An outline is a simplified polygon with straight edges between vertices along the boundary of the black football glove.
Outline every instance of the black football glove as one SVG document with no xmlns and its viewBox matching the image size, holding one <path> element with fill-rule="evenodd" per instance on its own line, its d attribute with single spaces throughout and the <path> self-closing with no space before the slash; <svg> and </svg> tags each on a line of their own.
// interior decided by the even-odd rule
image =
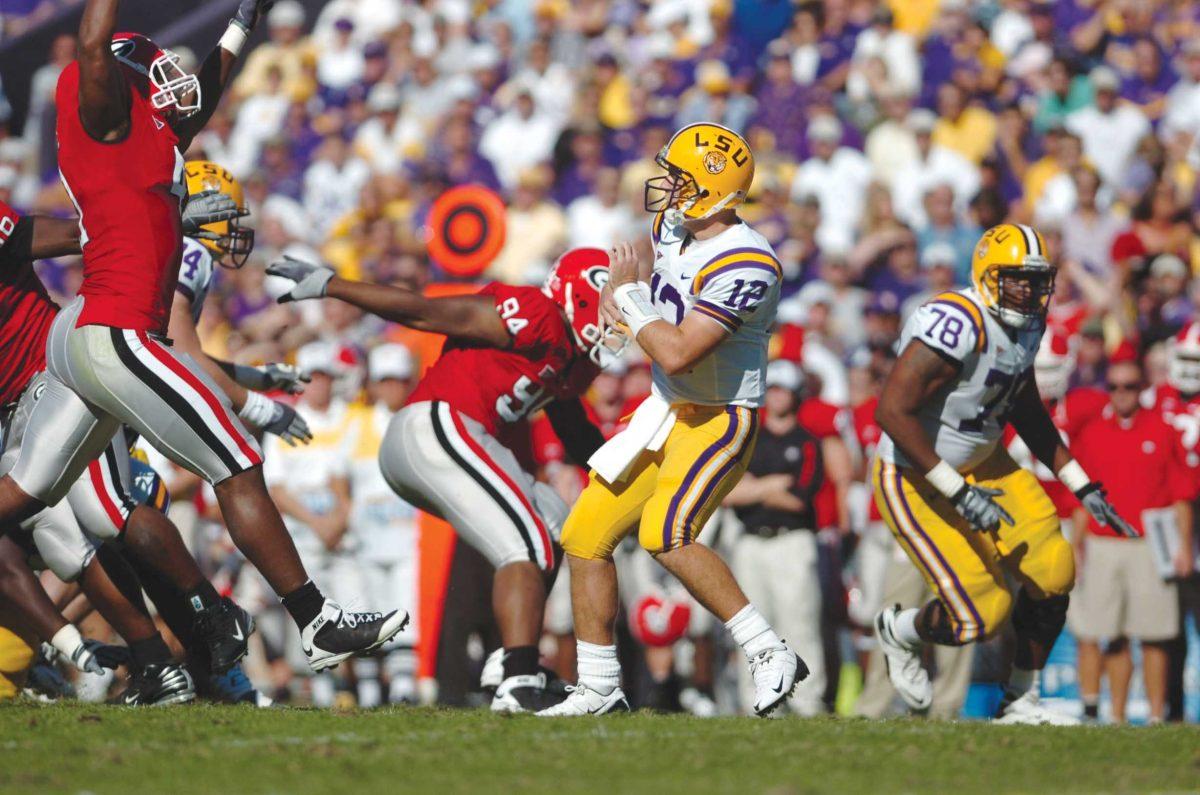
<svg viewBox="0 0 1200 795">
<path fill-rule="evenodd" d="M 276 0 L 241 0 L 231 23 L 239 26 L 248 34 L 252 31 L 259 20 L 270 11 Z"/>
<path fill-rule="evenodd" d="M 325 266 L 311 263 L 286 255 L 281 259 L 271 264 L 266 270 L 266 274 L 280 277 L 295 282 L 295 286 L 278 298 L 278 303 L 285 303 L 293 301 L 325 297 L 328 283 L 335 274 L 333 270 Z"/>
<path fill-rule="evenodd" d="M 233 199 L 217 190 L 207 190 L 188 196 L 181 212 L 181 223 L 183 235 L 191 237 L 218 237 L 201 229 L 205 225 L 234 219 L 245 215 Z"/>
<path fill-rule="evenodd" d="M 1125 520 L 1119 515 L 1113 505 L 1108 501 L 1106 492 L 1100 482 L 1092 481 L 1087 486 L 1074 493 L 1082 504 L 1100 526 L 1110 526 L 1122 536 L 1133 538 L 1138 537 L 1136 530 Z"/>
<path fill-rule="evenodd" d="M 261 427 L 263 431 L 277 435 L 290 445 L 307 444 L 312 440 L 313 436 L 305 420 L 290 406 L 275 400 L 274 404 L 275 408 L 272 418 Z"/>
<path fill-rule="evenodd" d="M 954 496 L 951 501 L 958 513 L 963 516 L 973 529 L 983 532 L 992 532 L 999 529 L 1001 521 L 1013 526 L 1014 521 L 1010 514 L 993 499 L 1004 494 L 1002 490 L 984 487 L 968 483 L 964 485 Z"/>
</svg>

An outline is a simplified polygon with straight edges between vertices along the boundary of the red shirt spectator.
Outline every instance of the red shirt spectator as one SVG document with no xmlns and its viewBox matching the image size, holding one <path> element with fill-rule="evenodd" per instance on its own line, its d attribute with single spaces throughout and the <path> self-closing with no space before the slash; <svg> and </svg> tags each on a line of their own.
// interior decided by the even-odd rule
<svg viewBox="0 0 1200 795">
<path fill-rule="evenodd" d="M 1120 417 L 1110 403 L 1095 421 L 1087 425 L 1072 443 L 1072 450 L 1089 476 L 1103 483 L 1116 510 L 1142 534 L 1142 514 L 1143 510 L 1167 507 L 1180 500 L 1189 501 L 1196 496 L 1196 482 L 1185 462 L 1185 454 L 1176 432 L 1154 411 L 1138 408 L 1128 417 Z M 1100 526 L 1089 515 L 1088 531 L 1099 536 L 1117 536 L 1113 528 Z M 1118 389 L 1135 388 L 1120 383 Z"/>
</svg>

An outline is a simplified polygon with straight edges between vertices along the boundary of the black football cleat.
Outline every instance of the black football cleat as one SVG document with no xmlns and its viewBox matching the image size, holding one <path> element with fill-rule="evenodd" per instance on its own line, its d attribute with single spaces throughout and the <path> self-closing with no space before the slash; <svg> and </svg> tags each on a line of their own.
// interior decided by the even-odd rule
<svg viewBox="0 0 1200 795">
<path fill-rule="evenodd" d="M 255 627 L 254 619 L 243 609 L 226 596 L 218 602 L 197 614 L 194 621 L 194 630 L 198 640 L 204 643 L 208 652 L 212 672 L 217 675 L 225 673 L 248 652 L 248 640 Z"/>
<path fill-rule="evenodd" d="M 181 665 L 174 663 L 152 663 L 135 672 L 126 690 L 116 697 L 113 703 L 130 706 L 155 706 L 187 703 L 195 699 L 196 695 L 193 681 L 187 670 Z"/>
</svg>

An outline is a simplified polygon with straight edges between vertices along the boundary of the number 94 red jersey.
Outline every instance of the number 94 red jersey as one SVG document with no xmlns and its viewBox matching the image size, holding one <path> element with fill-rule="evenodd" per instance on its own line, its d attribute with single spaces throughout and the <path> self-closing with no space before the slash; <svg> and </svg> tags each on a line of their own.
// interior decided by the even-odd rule
<svg viewBox="0 0 1200 795">
<path fill-rule="evenodd" d="M 490 296 L 509 333 L 512 343 L 504 350 L 450 337 L 447 341 L 440 357 L 427 372 L 409 398 L 409 404 L 427 401 L 444 401 L 463 414 L 479 422 L 494 436 L 503 426 L 523 419 L 554 400 L 577 397 L 585 393 L 599 370 L 576 346 L 571 330 L 558 305 L 537 288 L 512 286 L 494 282 L 485 286 L 478 295 Z"/>
</svg>

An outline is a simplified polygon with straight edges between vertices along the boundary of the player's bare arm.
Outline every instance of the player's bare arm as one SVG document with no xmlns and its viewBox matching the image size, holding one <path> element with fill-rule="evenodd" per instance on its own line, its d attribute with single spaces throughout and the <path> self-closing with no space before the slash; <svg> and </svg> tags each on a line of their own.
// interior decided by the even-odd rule
<svg viewBox="0 0 1200 795">
<path fill-rule="evenodd" d="M 30 218 L 32 227 L 30 259 L 43 259 L 72 255 L 80 253 L 80 233 L 77 219 L 62 219 L 44 216 Z"/>
<path fill-rule="evenodd" d="M 647 284 L 642 277 L 646 269 L 639 265 L 640 259 L 633 243 L 623 243 L 615 247 L 610 254 L 610 286 L 620 306 L 619 314 L 613 315 L 612 304 L 602 303 L 606 322 L 628 326 L 641 349 L 669 375 L 676 375 L 690 370 L 717 347 L 730 333 L 717 322 L 695 312 L 686 315 L 680 325 L 676 326 L 660 317 L 650 301 L 648 288 L 639 291 L 635 286 Z"/>
<path fill-rule="evenodd" d="M 127 134 L 129 123 L 129 90 L 112 50 L 112 36 L 116 32 L 117 16 L 120 0 L 88 0 L 81 18 L 77 59 L 79 63 L 79 108 L 80 120 L 86 132 L 95 139 L 102 141 L 115 141 Z"/>
<path fill-rule="evenodd" d="M 335 276 L 332 269 L 286 256 L 267 268 L 268 274 L 288 279 L 296 283 L 294 287 L 278 299 L 280 303 L 325 297 L 331 297 L 347 302 L 381 318 L 402 324 L 410 328 L 478 342 L 497 348 L 507 348 L 512 340 L 491 299 L 479 296 L 454 296 L 431 298 L 405 288 L 354 281 Z"/>
<path fill-rule="evenodd" d="M 580 399 L 554 401 L 544 409 L 552 427 L 562 442 L 569 458 L 582 467 L 604 442 L 603 434 L 588 417 Z"/>
<path fill-rule="evenodd" d="M 941 462 L 932 442 L 918 420 L 920 408 L 942 390 L 953 382 L 960 372 L 960 367 L 918 340 L 908 345 L 896 363 L 885 382 L 875 416 L 881 428 L 920 472 L 928 472 Z"/>
<path fill-rule="evenodd" d="M 180 139 L 179 145 L 180 151 L 186 151 L 192 140 L 204 127 L 215 111 L 232 75 L 247 38 L 258 22 L 274 4 L 275 0 L 241 0 L 233 18 L 218 44 L 205 59 L 196 74 L 200 84 L 201 106 L 196 113 L 180 120 L 173 126 Z"/>
</svg>

